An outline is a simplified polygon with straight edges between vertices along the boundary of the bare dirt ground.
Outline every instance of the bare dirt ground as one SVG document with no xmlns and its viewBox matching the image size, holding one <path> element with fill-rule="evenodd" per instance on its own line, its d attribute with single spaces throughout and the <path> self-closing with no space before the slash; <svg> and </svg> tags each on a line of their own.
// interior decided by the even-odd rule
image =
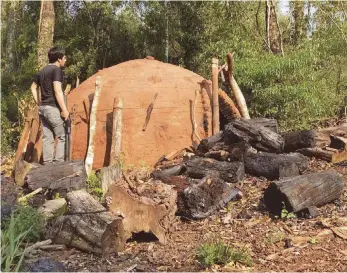
<svg viewBox="0 0 347 273">
<path fill-rule="evenodd" d="M 268 214 L 262 202 L 263 192 L 271 182 L 253 177 L 247 177 L 239 187 L 244 192 L 245 196 L 242 200 L 232 202 L 225 208 L 214 215 L 201 221 L 193 221 L 177 218 L 168 245 L 161 245 L 155 241 L 148 240 L 148 235 L 128 243 L 124 252 L 104 258 L 92 254 L 88 254 L 72 249 L 61 251 L 42 252 L 40 257 L 50 257 L 63 262 L 69 271 L 99 272 L 126 271 L 138 272 L 143 271 L 235 271 L 294 271 L 298 272 L 307 271 L 337 271 L 342 272 L 347 271 L 347 240 L 332 234 L 331 228 L 341 226 L 347 226 L 347 187 L 339 200 L 319 208 L 320 216 L 314 219 L 278 219 Z M 253 267 L 247 267 L 241 264 L 230 264 L 226 266 L 214 266 L 210 268 L 203 268 L 196 259 L 196 251 L 204 242 L 220 241 L 235 247 L 247 248 L 253 260 Z M 347 186 L 347 164 L 333 165 L 323 161 L 311 160 L 309 172 L 331 169 L 335 170 L 343 175 L 345 184 Z M 325 232 L 326 236 L 315 238 L 320 232 Z"/>
</svg>

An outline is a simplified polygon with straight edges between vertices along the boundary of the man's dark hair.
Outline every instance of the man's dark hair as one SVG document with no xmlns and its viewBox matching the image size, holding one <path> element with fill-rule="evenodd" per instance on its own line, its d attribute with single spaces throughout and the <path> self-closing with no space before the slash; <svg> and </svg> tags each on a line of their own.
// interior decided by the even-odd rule
<svg viewBox="0 0 347 273">
<path fill-rule="evenodd" d="M 50 48 L 48 52 L 49 63 L 53 63 L 57 61 L 58 59 L 62 59 L 65 54 L 65 50 L 57 47 L 52 47 L 54 48 Z"/>
</svg>

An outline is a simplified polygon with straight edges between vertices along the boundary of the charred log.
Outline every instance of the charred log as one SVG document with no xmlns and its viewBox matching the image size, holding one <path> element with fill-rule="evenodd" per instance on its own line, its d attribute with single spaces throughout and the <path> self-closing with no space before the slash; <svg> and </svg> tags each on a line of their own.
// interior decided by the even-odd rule
<svg viewBox="0 0 347 273">
<path fill-rule="evenodd" d="M 193 159 L 186 162 L 185 165 L 187 169 L 187 176 L 194 178 L 201 179 L 205 177 L 210 177 L 219 178 L 225 181 L 230 183 L 234 183 L 242 180 L 245 174 L 245 171 L 243 162 L 223 162 L 208 158 L 200 158 L 198 157 Z"/>
<path fill-rule="evenodd" d="M 282 177 L 295 176 L 300 174 L 308 168 L 308 159 L 304 156 L 300 154 L 296 153 L 286 154 L 275 154 L 262 152 L 255 154 L 249 154 L 245 159 L 245 169 L 246 173 L 252 175 L 260 177 L 261 176 L 268 178 L 266 179 L 274 180 Z"/>
<path fill-rule="evenodd" d="M 248 143 L 253 147 L 260 151 L 280 153 L 283 152 L 284 145 L 284 141 L 282 137 L 268 128 L 262 126 L 254 123 L 252 121 L 243 119 L 235 119 L 234 121 L 226 125 L 224 131 L 224 140 L 228 143 L 235 143 L 239 142 L 244 141 Z"/>
<path fill-rule="evenodd" d="M 284 152 L 293 152 L 299 149 L 304 148 L 312 148 L 316 146 L 316 132 L 311 130 L 300 130 L 302 131 L 298 131 L 290 132 L 282 134 L 282 136 L 284 140 Z"/>
<path fill-rule="evenodd" d="M 309 174 L 283 179 L 279 181 L 273 182 L 265 192 L 264 197 L 265 204 L 270 211 L 274 213 L 279 214 L 283 208 L 283 203 L 288 211 L 298 212 L 313 206 L 320 206 L 330 202 L 340 197 L 343 191 L 344 185 L 342 178 L 338 173 L 331 171 L 322 172 Z"/>
</svg>

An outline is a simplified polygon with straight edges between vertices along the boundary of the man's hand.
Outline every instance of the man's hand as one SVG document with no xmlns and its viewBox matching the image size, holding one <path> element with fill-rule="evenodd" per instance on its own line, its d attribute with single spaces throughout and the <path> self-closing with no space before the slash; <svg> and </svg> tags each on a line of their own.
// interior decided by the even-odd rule
<svg viewBox="0 0 347 273">
<path fill-rule="evenodd" d="M 64 111 L 60 113 L 62 114 L 61 115 L 64 120 L 67 120 L 70 114 L 68 111 Z"/>
</svg>

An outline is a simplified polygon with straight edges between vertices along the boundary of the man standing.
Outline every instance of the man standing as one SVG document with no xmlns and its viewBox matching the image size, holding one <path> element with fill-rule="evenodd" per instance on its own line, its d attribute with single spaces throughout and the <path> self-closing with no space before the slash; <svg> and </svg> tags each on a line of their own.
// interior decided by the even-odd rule
<svg viewBox="0 0 347 273">
<path fill-rule="evenodd" d="M 48 52 L 49 64 L 40 71 L 36 76 L 31 86 L 31 90 L 35 101 L 39 108 L 39 116 L 43 126 L 43 164 L 50 163 L 54 161 L 64 161 L 65 132 L 64 121 L 68 119 L 69 115 L 64 99 L 64 96 L 62 88 L 63 78 L 63 73 L 61 69 L 65 64 L 66 61 L 65 50 L 53 46 Z M 58 139 L 58 141 L 56 149 L 55 156 L 53 156 L 54 150 L 54 141 L 55 135 Z M 37 91 L 40 86 L 41 94 Z"/>
</svg>

